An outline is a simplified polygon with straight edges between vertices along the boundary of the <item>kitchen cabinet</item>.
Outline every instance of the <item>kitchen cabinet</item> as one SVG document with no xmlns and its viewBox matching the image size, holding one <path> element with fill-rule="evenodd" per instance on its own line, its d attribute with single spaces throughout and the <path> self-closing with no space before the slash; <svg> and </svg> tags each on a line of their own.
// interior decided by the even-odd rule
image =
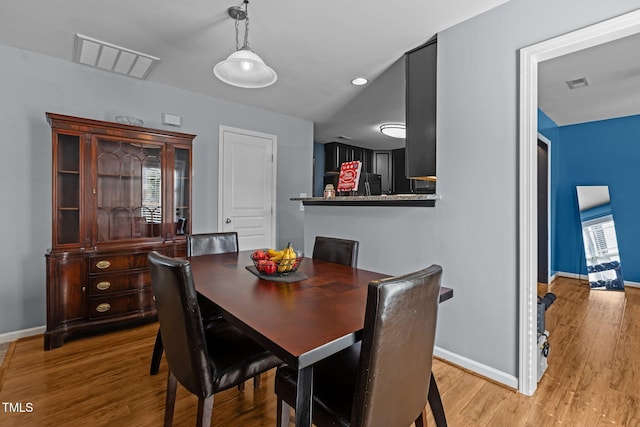
<svg viewBox="0 0 640 427">
<path fill-rule="evenodd" d="M 341 143 L 332 142 L 330 143 L 324 144 L 325 156 L 325 173 L 336 173 L 340 171 L 340 165 L 345 162 L 358 160 L 362 162 L 362 172 L 372 172 L 373 154 L 373 150 Z"/>
<path fill-rule="evenodd" d="M 406 178 L 426 180 L 436 176 L 436 111 L 437 57 L 437 36 L 435 36 L 425 44 L 405 54 L 406 68 Z"/>
<path fill-rule="evenodd" d="M 405 147 L 400 149 L 395 149 L 391 151 L 392 163 L 392 191 L 396 194 L 405 194 L 411 192 L 411 181 L 406 178 L 405 166 L 406 158 L 406 151 Z"/>
<path fill-rule="evenodd" d="M 48 113 L 46 117 L 52 129 L 53 162 L 52 167 L 52 247 L 46 254 L 47 320 L 44 342 L 45 351 L 61 346 L 66 338 L 76 335 L 85 335 L 136 323 L 155 320 L 156 312 L 151 290 L 147 256 L 152 249 L 169 256 L 186 256 L 185 236 L 191 231 L 191 155 L 193 135 Z"/>
</svg>

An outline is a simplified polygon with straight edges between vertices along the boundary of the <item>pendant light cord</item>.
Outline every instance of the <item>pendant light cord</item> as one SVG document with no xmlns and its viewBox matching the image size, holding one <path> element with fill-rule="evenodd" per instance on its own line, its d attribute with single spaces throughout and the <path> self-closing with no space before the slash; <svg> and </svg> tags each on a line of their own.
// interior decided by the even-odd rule
<svg viewBox="0 0 640 427">
<path fill-rule="evenodd" d="M 248 38 L 249 28 L 249 23 L 248 6 L 249 0 L 244 0 L 245 12 L 245 17 L 246 23 L 245 21 L 244 42 L 242 48 L 249 48 Z M 235 29 L 236 47 L 236 51 L 240 50 L 239 37 L 239 20 L 238 15 L 236 15 L 235 22 Z"/>
</svg>

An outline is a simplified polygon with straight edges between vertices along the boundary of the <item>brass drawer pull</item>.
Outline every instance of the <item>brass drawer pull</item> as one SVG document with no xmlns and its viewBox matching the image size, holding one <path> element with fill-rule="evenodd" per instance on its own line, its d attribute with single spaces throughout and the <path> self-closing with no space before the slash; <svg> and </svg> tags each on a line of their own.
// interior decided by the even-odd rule
<svg viewBox="0 0 640 427">
<path fill-rule="evenodd" d="M 111 264 L 110 261 L 104 260 L 100 261 L 99 260 L 96 264 L 96 267 L 100 269 L 105 269 L 109 268 Z"/>
<path fill-rule="evenodd" d="M 96 288 L 99 290 L 103 291 L 109 289 L 111 285 L 111 283 L 107 281 L 102 281 L 98 283 L 97 282 Z"/>
<path fill-rule="evenodd" d="M 106 312 L 110 310 L 111 306 L 109 303 L 101 303 L 96 307 L 96 311 L 102 313 Z"/>
</svg>

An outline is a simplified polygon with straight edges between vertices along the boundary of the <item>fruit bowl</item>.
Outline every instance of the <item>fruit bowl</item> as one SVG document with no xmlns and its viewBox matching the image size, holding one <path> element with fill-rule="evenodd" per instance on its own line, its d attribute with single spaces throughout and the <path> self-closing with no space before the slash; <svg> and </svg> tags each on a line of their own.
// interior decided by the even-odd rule
<svg viewBox="0 0 640 427">
<path fill-rule="evenodd" d="M 269 256 L 270 250 L 265 249 L 252 252 L 251 258 L 258 272 L 264 275 L 271 276 L 285 276 L 297 271 L 304 257 L 301 251 L 293 251 L 296 257 L 288 256 L 290 257 L 285 256 L 280 258 L 277 256 Z M 271 252 L 279 252 L 271 250 Z"/>
</svg>

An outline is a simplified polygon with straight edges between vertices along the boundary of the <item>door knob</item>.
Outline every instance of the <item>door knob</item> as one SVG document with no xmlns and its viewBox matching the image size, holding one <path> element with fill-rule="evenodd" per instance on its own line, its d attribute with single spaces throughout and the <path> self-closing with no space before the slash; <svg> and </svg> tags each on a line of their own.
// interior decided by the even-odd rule
<svg viewBox="0 0 640 427">
<path fill-rule="evenodd" d="M 225 221 L 225 223 L 229 224 L 230 222 L 231 224 L 231 219 L 230 218 L 226 218 Z"/>
</svg>

